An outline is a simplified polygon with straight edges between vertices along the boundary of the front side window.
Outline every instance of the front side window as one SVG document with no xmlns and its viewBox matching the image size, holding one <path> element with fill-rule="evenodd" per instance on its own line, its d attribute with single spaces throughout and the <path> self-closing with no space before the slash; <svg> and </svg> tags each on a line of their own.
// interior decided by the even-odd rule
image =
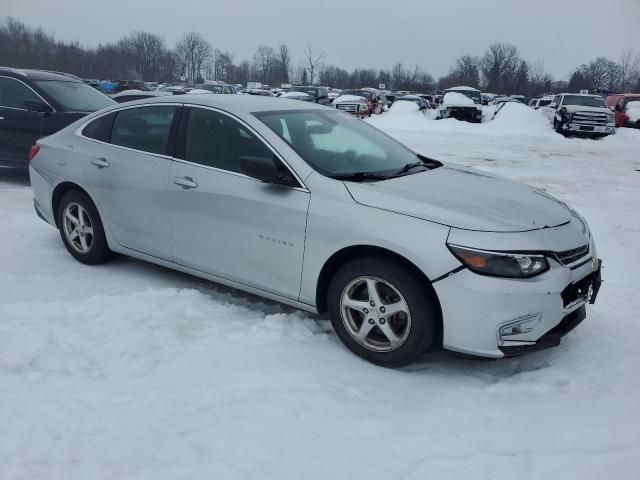
<svg viewBox="0 0 640 480">
<path fill-rule="evenodd" d="M 145 106 L 147 107 L 134 108 L 123 110 L 117 113 L 113 123 L 110 143 L 117 145 L 155 154 L 168 154 L 168 141 L 173 120 L 176 110 L 176 106 Z"/>
<path fill-rule="evenodd" d="M 254 157 L 272 158 L 279 163 L 273 152 L 263 142 L 237 121 L 228 116 L 212 110 L 197 108 L 190 108 L 187 115 L 180 128 L 177 157 L 187 161 L 232 172 L 241 172 L 240 165 L 240 158 L 245 156 Z"/>
<path fill-rule="evenodd" d="M 75 81 L 42 80 L 33 82 L 59 104 L 67 110 L 85 112 L 93 112 L 116 104 L 115 100 L 82 82 Z"/>
<path fill-rule="evenodd" d="M 401 174 L 407 165 L 421 163 L 421 159 L 412 151 L 368 124 L 352 116 L 338 112 L 329 112 L 313 110 L 294 110 L 290 111 L 262 112 L 254 114 L 296 150 L 301 157 L 315 169 L 328 176 L 338 177 L 363 173 L 393 176 Z M 437 165 L 433 162 L 432 168 Z"/>
<path fill-rule="evenodd" d="M 25 102 L 31 101 L 42 102 L 42 100 L 28 87 L 19 81 L 9 78 L 4 77 L 0 79 L 0 107 L 4 107 L 18 109 L 27 110 Z"/>
</svg>

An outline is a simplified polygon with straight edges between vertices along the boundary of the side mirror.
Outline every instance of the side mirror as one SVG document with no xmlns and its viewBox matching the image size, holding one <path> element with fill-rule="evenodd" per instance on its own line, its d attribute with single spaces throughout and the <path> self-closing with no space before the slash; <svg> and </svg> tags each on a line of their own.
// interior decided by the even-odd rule
<svg viewBox="0 0 640 480">
<path fill-rule="evenodd" d="M 549 108 L 554 109 L 558 108 L 556 107 L 558 106 L 554 103 L 550 103 L 552 104 L 549 104 Z"/>
<path fill-rule="evenodd" d="M 51 107 L 45 103 L 41 101 L 35 100 L 25 100 L 23 103 L 26 109 L 31 112 L 42 113 L 47 113 L 51 112 Z"/>
<path fill-rule="evenodd" d="M 257 179 L 263 182 L 289 187 L 299 187 L 298 183 L 289 171 L 278 163 L 273 158 L 249 156 L 241 156 L 239 159 L 241 172 L 247 175 Z"/>
</svg>

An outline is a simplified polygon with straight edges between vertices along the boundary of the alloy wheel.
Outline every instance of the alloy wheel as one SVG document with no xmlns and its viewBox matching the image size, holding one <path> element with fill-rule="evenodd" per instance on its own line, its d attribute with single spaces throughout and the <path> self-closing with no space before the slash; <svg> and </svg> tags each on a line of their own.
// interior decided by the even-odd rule
<svg viewBox="0 0 640 480">
<path fill-rule="evenodd" d="M 380 278 L 369 276 L 362 276 L 351 281 L 343 290 L 340 301 L 340 311 L 343 324 L 353 339 L 367 349 L 378 352 L 389 352 L 401 347 L 409 335 L 411 324 L 411 316 L 408 304 L 398 289 L 388 282 Z"/>
<path fill-rule="evenodd" d="M 72 202 L 65 207 L 63 214 L 63 231 L 68 242 L 74 250 L 81 254 L 87 254 L 92 248 L 94 238 L 93 225 L 90 217 L 86 210 L 78 203 Z"/>
</svg>

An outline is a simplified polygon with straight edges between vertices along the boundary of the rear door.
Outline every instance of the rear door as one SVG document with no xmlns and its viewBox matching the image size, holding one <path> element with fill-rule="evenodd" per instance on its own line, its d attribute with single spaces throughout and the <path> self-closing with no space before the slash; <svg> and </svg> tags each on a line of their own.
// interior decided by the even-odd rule
<svg viewBox="0 0 640 480">
<path fill-rule="evenodd" d="M 163 259 L 170 259 L 169 232 L 169 217 L 167 184 L 172 161 L 174 131 L 180 109 L 178 105 L 157 104 L 132 107 L 99 118 L 85 127 L 82 134 L 85 138 L 83 171 L 90 190 L 96 198 L 100 212 L 118 243 L 127 248 Z"/>
<path fill-rule="evenodd" d="M 22 167 L 28 167 L 28 150 L 44 133 L 43 124 L 47 119 L 48 114 L 28 111 L 25 105 L 27 101 L 45 102 L 40 96 L 25 83 L 11 77 L 0 77 L 0 163 L 11 166 Z"/>
<path fill-rule="evenodd" d="M 182 117 L 170 183 L 172 213 L 171 222 L 174 261 L 185 266 L 295 300 L 299 295 L 307 216 L 310 194 L 303 188 L 290 188 L 263 183 L 240 172 L 239 159 L 244 156 L 273 157 L 283 168 L 287 168 L 261 138 L 246 125 L 222 112 L 193 106 L 185 107 Z"/>
</svg>

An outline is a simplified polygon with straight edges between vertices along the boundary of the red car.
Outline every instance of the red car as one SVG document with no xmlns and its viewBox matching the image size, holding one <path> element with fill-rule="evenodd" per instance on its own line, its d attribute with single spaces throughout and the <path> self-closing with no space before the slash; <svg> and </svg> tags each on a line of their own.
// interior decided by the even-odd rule
<svg viewBox="0 0 640 480">
<path fill-rule="evenodd" d="M 608 96 L 605 100 L 607 105 L 615 112 L 615 125 L 618 127 L 623 127 L 640 128 L 640 94 L 614 94 Z"/>
</svg>

